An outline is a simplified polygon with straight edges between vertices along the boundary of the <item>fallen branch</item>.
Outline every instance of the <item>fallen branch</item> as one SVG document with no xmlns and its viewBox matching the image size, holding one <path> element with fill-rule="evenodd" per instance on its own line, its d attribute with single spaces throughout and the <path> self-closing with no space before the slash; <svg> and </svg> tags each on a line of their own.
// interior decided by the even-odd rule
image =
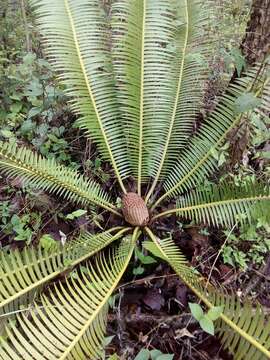
<svg viewBox="0 0 270 360">
<path fill-rule="evenodd" d="M 188 313 L 184 313 L 179 315 L 165 315 L 143 314 L 131 314 L 124 317 L 123 320 L 126 324 L 138 324 L 146 323 L 150 325 L 159 325 L 165 327 L 169 327 L 172 329 L 179 329 L 185 327 L 187 323 L 191 324 L 195 324 L 196 320 Z M 115 314 L 110 314 L 108 318 L 109 322 L 119 321 L 119 317 Z"/>
</svg>

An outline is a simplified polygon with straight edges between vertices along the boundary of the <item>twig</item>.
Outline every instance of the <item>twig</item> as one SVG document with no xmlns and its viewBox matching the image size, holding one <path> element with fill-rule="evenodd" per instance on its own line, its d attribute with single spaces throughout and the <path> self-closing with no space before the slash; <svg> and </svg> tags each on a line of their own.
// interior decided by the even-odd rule
<svg viewBox="0 0 270 360">
<path fill-rule="evenodd" d="M 31 44 L 29 30 L 28 26 L 26 13 L 25 8 L 25 4 L 24 0 L 21 0 L 21 8 L 23 24 L 25 29 L 26 43 L 26 48 L 27 52 L 29 52 L 33 49 L 31 49 Z"/>
<path fill-rule="evenodd" d="M 224 242 L 219 250 L 215 259 L 211 267 L 209 275 L 207 279 L 207 281 L 205 286 L 206 290 L 208 286 L 211 278 L 212 274 L 213 271 L 217 261 L 227 242 L 231 234 L 235 228 L 237 224 L 236 222 L 233 227 L 231 229 Z"/>
<path fill-rule="evenodd" d="M 264 265 L 263 263 L 262 265 L 258 271 L 254 270 L 253 270 L 255 273 L 254 277 L 253 275 L 250 280 L 243 290 L 242 295 L 244 297 L 246 297 L 255 287 L 259 285 L 262 280 L 264 276 L 264 273 L 266 273 L 270 264 L 270 255 L 269 255 Z"/>
<path fill-rule="evenodd" d="M 170 274 L 158 276 L 148 276 L 144 278 L 131 281 L 123 284 L 119 286 L 118 285 L 118 289 L 127 288 L 131 288 L 137 285 L 142 285 L 152 280 L 165 278 L 174 277 L 178 277 L 178 276 L 175 272 L 174 274 Z"/>
</svg>

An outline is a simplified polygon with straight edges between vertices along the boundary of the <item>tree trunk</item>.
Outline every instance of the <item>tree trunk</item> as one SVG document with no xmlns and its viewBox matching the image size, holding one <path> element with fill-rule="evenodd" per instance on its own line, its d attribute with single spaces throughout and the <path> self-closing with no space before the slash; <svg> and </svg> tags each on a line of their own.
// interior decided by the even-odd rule
<svg viewBox="0 0 270 360">
<path fill-rule="evenodd" d="M 258 63 L 263 62 L 268 55 L 270 55 L 270 0 L 252 0 L 250 15 L 250 18 L 247 24 L 246 32 L 240 47 L 248 68 L 257 62 Z M 248 125 L 246 120 L 239 125 L 239 127 L 231 131 L 230 135 L 231 143 L 229 152 L 230 152 L 230 165 L 232 168 L 235 164 L 243 161 L 243 157 L 248 145 L 250 135 L 247 129 Z M 236 68 L 230 82 L 233 82 L 238 76 Z M 238 136 L 240 127 L 243 135 Z"/>
<path fill-rule="evenodd" d="M 264 60 L 266 56 L 270 54 L 270 0 L 252 0 L 250 19 L 247 26 L 246 34 L 241 46 L 244 55 L 246 59 L 248 65 L 252 65 L 256 62 L 260 62 Z"/>
</svg>

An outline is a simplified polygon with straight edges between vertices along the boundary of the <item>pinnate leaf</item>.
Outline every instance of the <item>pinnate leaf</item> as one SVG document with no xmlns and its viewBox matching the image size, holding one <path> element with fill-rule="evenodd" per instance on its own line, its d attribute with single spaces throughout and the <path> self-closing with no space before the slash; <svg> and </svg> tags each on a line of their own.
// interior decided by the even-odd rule
<svg viewBox="0 0 270 360">
<path fill-rule="evenodd" d="M 213 321 L 219 318 L 223 310 L 223 306 L 215 306 L 217 307 L 213 307 L 208 311 L 207 316 Z"/>
<path fill-rule="evenodd" d="M 257 107 L 260 103 L 260 101 L 254 94 L 250 93 L 245 93 L 241 95 L 235 100 L 235 113 L 238 114 L 252 110 Z"/>
</svg>

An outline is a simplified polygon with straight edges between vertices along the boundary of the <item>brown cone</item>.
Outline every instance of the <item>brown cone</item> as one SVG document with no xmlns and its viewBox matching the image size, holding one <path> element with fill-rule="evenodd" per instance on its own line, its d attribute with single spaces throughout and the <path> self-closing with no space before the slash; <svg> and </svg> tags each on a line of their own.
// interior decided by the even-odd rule
<svg viewBox="0 0 270 360">
<path fill-rule="evenodd" d="M 125 193 L 122 199 L 122 205 L 123 203 L 122 209 L 125 220 L 132 225 L 137 226 L 144 226 L 148 223 L 149 219 L 149 213 L 144 201 L 140 196 L 135 193 L 131 192 L 130 192 L 126 194 Z"/>
</svg>

